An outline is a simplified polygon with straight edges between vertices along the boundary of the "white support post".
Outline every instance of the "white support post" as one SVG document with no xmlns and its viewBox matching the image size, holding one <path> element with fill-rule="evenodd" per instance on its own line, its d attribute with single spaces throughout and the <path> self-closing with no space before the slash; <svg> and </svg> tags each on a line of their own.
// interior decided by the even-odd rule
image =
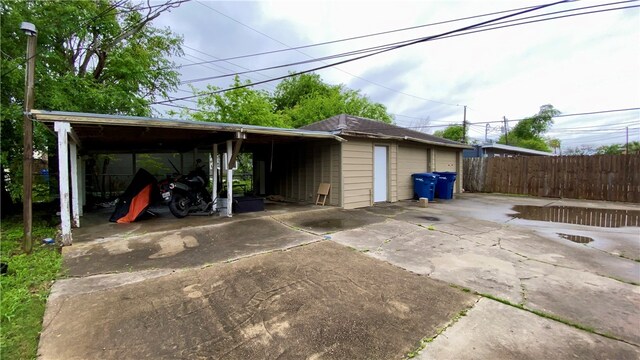
<svg viewBox="0 0 640 360">
<path fill-rule="evenodd" d="M 218 189 L 217 188 L 218 176 L 218 172 L 217 168 L 218 164 L 218 148 L 217 144 L 214 144 L 212 150 L 212 173 L 211 171 L 212 178 L 212 202 L 216 202 Z"/>
<path fill-rule="evenodd" d="M 69 179 L 69 163 L 68 158 L 69 154 L 68 143 L 68 134 L 70 130 L 70 126 L 69 123 L 63 122 L 55 122 L 54 127 L 55 130 L 58 134 L 58 148 L 59 170 L 60 205 L 62 241 L 63 246 L 68 246 L 72 244 L 72 242 L 70 208 Z"/>
<path fill-rule="evenodd" d="M 233 192 L 233 167 L 227 165 L 227 173 L 226 177 L 227 183 L 227 216 L 232 217 Z M 233 149 L 232 145 L 232 140 L 227 140 L 227 160 L 232 156 Z"/>
<path fill-rule="evenodd" d="M 79 212 L 80 205 L 78 187 L 78 182 L 77 147 L 74 141 L 70 141 L 69 144 L 70 175 L 71 182 L 72 220 L 72 226 L 76 228 L 80 227 L 80 210 Z"/>
<path fill-rule="evenodd" d="M 81 216 L 83 216 L 83 206 L 86 205 L 86 165 L 84 157 L 79 157 L 79 168 L 78 187 L 80 203 L 79 211 Z"/>
</svg>

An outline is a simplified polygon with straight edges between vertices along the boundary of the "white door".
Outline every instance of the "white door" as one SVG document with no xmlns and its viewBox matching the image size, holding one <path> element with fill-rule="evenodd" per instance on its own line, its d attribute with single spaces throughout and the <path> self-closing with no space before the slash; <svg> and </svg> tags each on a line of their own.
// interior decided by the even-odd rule
<svg viewBox="0 0 640 360">
<path fill-rule="evenodd" d="M 383 202 L 388 200 L 387 195 L 388 194 L 387 177 L 388 172 L 387 169 L 387 147 L 383 146 L 374 146 L 374 195 L 373 193 L 374 202 Z"/>
</svg>

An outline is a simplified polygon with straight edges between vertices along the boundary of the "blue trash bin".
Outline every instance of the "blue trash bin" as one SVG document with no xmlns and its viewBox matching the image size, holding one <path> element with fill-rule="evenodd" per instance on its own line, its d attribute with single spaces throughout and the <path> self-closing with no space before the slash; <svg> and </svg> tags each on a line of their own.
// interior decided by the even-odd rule
<svg viewBox="0 0 640 360">
<path fill-rule="evenodd" d="M 414 190 L 414 199 L 424 198 L 428 198 L 430 202 L 434 200 L 435 190 L 437 180 L 437 176 L 432 173 L 416 173 L 412 175 Z"/>
<path fill-rule="evenodd" d="M 435 188 L 435 196 L 440 199 L 453 199 L 454 184 L 456 179 L 457 173 L 453 172 L 433 172 L 437 177 L 437 182 Z"/>
</svg>

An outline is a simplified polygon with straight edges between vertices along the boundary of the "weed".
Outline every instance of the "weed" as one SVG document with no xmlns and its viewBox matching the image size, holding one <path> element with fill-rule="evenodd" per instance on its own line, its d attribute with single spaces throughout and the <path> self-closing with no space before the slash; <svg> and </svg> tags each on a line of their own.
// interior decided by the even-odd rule
<svg viewBox="0 0 640 360">
<path fill-rule="evenodd" d="M 434 231 L 436 230 L 434 226 L 432 225 L 430 225 L 426 228 L 429 230 Z"/>
<path fill-rule="evenodd" d="M 447 329 L 453 325 L 463 317 L 466 316 L 470 308 L 465 308 L 456 314 L 444 327 L 436 329 L 436 334 L 433 336 L 420 339 L 418 343 L 417 348 L 411 351 L 405 355 L 405 359 L 411 359 L 417 356 L 428 344 L 432 342 L 441 334 Z"/>
</svg>

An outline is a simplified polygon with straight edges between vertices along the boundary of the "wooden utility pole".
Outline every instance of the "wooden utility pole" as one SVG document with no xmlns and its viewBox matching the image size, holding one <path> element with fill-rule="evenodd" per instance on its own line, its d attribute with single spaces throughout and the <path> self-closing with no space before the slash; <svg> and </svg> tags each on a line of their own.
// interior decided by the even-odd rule
<svg viewBox="0 0 640 360">
<path fill-rule="evenodd" d="M 462 141 L 463 143 L 467 143 L 466 138 L 467 134 L 466 133 L 467 124 L 466 117 L 467 107 L 465 104 L 464 109 L 463 126 L 463 132 Z"/>
<path fill-rule="evenodd" d="M 33 124 L 30 116 L 30 112 L 33 107 L 34 101 L 34 90 L 35 62 L 37 38 L 37 32 L 34 24 L 22 22 L 21 29 L 27 34 L 27 43 L 26 64 L 24 109 L 23 118 L 23 222 L 24 228 L 23 249 L 26 253 L 30 253 L 33 247 L 32 234 L 32 189 L 33 157 Z"/>
<path fill-rule="evenodd" d="M 509 143 L 508 140 L 508 124 L 506 116 L 503 116 L 504 125 L 505 141 L 506 145 L 510 144 Z"/>
</svg>

